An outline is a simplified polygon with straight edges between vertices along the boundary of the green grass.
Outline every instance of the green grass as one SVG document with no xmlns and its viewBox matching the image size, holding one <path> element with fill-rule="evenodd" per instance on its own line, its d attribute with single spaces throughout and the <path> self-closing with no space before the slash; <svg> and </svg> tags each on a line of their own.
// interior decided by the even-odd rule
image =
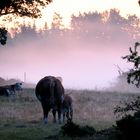
<svg viewBox="0 0 140 140">
<path fill-rule="evenodd" d="M 58 135 L 59 129 L 60 131 L 60 126 L 52 124 L 50 125 L 51 124 L 46 125 L 40 124 L 32 125 L 27 123 L 21 124 L 23 123 L 19 124 L 14 123 L 14 124 L 1 125 L 0 130 L 0 138 L 2 138 L 2 140 L 7 140 L 11 139 L 12 140 L 26 140 L 24 139 L 31 140 L 41 140 L 46 139 L 52 136 Z"/>
<path fill-rule="evenodd" d="M 35 94 L 34 93 L 34 89 L 23 89 L 25 90 L 21 91 L 14 96 L 16 97 L 4 97 L 0 96 L 0 139 L 3 140 L 25 140 L 23 139 L 30 140 L 50 140 L 48 139 L 55 140 L 71 140 L 72 138 L 65 136 L 60 135 L 59 133 L 62 125 L 52 123 L 52 115 L 50 112 L 49 117 L 49 122 L 46 126 L 42 121 L 43 115 L 42 108 L 40 103 L 36 98 Z M 116 105 L 120 104 L 120 101 L 128 101 L 134 99 L 132 98 L 138 95 L 136 94 L 127 93 L 107 92 L 94 91 L 82 90 L 66 90 L 66 93 L 72 96 L 73 100 L 74 116 L 74 122 L 82 126 L 83 125 L 88 125 L 94 127 L 97 131 L 109 128 L 110 127 L 115 124 L 116 118 L 114 115 L 113 110 Z M 95 137 L 94 136 L 94 139 L 103 140 L 103 137 L 99 138 L 99 136 Z M 93 137 L 89 137 L 85 139 L 87 140 L 93 139 Z M 81 140 L 86 138 L 74 138 L 74 139 Z M 104 138 L 104 140 L 112 140 L 114 139 Z"/>
</svg>

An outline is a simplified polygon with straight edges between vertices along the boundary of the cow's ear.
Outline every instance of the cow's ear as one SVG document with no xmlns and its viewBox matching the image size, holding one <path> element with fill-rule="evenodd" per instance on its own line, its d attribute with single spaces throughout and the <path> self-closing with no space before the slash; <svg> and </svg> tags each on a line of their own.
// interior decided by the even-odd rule
<svg viewBox="0 0 140 140">
<path fill-rule="evenodd" d="M 58 76 L 55 78 L 58 79 L 62 84 L 63 80 L 62 77 Z"/>
</svg>

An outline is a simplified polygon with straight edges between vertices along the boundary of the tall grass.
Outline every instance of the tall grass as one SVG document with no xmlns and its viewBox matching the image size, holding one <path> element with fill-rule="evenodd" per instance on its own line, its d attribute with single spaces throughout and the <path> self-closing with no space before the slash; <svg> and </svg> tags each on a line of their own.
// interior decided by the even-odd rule
<svg viewBox="0 0 140 140">
<path fill-rule="evenodd" d="M 79 123 L 82 124 L 88 124 L 93 126 L 98 129 L 103 129 L 111 126 L 115 123 L 116 119 L 116 116 L 115 116 L 113 111 L 116 106 L 120 104 L 120 102 L 128 101 L 134 99 L 132 98 L 138 95 L 132 93 L 128 93 L 130 94 L 124 93 L 111 92 L 103 91 L 99 91 L 81 90 L 66 90 L 66 93 L 70 94 L 72 97 L 74 101 L 73 105 L 74 107 L 74 120 Z"/>
<path fill-rule="evenodd" d="M 110 127 L 115 122 L 116 118 L 114 115 L 113 110 L 116 105 L 120 104 L 120 102 L 127 101 L 131 100 L 134 96 L 138 96 L 134 94 L 125 94 L 113 92 L 102 92 L 98 91 L 82 90 L 66 90 L 65 93 L 71 95 L 73 100 L 74 120 L 75 121 L 81 124 L 89 124 L 95 126 L 100 129 L 101 128 Z M 37 121 L 41 121 L 43 116 L 42 108 L 40 103 L 37 99 L 34 92 L 34 89 L 24 89 L 23 91 L 19 91 L 14 97 L 0 97 L 0 120 L 1 122 L 10 121 L 24 121 L 26 122 L 35 120 Z M 50 122 L 52 118 L 52 114 L 50 112 L 49 116 Z"/>
<path fill-rule="evenodd" d="M 42 120 L 43 116 L 42 108 L 40 103 L 37 99 L 35 95 L 34 89 L 23 89 L 23 91 L 19 91 L 15 96 L 8 97 L 4 97 L 0 96 L 0 137 L 4 137 L 6 133 L 10 133 L 7 137 L 15 132 L 15 139 L 19 139 L 21 138 L 16 138 L 17 134 L 19 135 L 23 132 L 23 136 L 25 139 L 27 132 L 25 131 L 29 130 L 36 135 L 36 132 L 41 133 L 41 139 L 43 136 L 43 139 L 48 136 L 57 134 L 59 132 L 61 125 L 55 124 L 52 123 L 52 113 L 49 114 L 49 122 L 47 126 L 43 124 Z M 67 89 L 66 88 L 65 93 L 70 95 L 73 99 L 74 121 L 75 122 L 81 125 L 86 125 L 93 126 L 96 130 L 100 130 L 111 127 L 114 123 L 115 125 L 116 118 L 113 112 L 113 110 L 115 106 L 120 104 L 120 102 L 129 101 L 133 99 L 133 97 L 137 97 L 137 94 L 129 93 L 130 94 L 124 93 L 110 92 L 83 90 L 73 90 Z M 37 139 L 40 136 L 36 136 Z"/>
</svg>

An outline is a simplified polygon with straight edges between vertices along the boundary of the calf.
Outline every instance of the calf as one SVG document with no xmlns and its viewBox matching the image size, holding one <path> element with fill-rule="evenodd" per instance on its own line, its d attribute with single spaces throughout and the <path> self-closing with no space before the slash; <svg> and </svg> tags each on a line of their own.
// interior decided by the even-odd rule
<svg viewBox="0 0 140 140">
<path fill-rule="evenodd" d="M 67 95 L 64 95 L 64 99 L 62 107 L 63 109 L 62 113 L 63 111 L 63 123 L 65 120 L 65 116 L 67 118 L 67 122 L 68 120 L 71 121 L 72 121 L 73 117 L 73 113 L 72 100 L 71 96 Z"/>
</svg>

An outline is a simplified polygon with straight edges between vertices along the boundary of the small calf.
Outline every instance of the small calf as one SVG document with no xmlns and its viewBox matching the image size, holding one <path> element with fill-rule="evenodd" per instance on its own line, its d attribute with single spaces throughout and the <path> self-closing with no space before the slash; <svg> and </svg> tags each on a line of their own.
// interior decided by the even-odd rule
<svg viewBox="0 0 140 140">
<path fill-rule="evenodd" d="M 71 96 L 67 95 L 64 95 L 64 99 L 62 108 L 63 118 L 63 123 L 65 120 L 65 115 L 67 119 L 67 121 L 72 121 L 73 117 L 73 113 L 72 100 Z"/>
</svg>

